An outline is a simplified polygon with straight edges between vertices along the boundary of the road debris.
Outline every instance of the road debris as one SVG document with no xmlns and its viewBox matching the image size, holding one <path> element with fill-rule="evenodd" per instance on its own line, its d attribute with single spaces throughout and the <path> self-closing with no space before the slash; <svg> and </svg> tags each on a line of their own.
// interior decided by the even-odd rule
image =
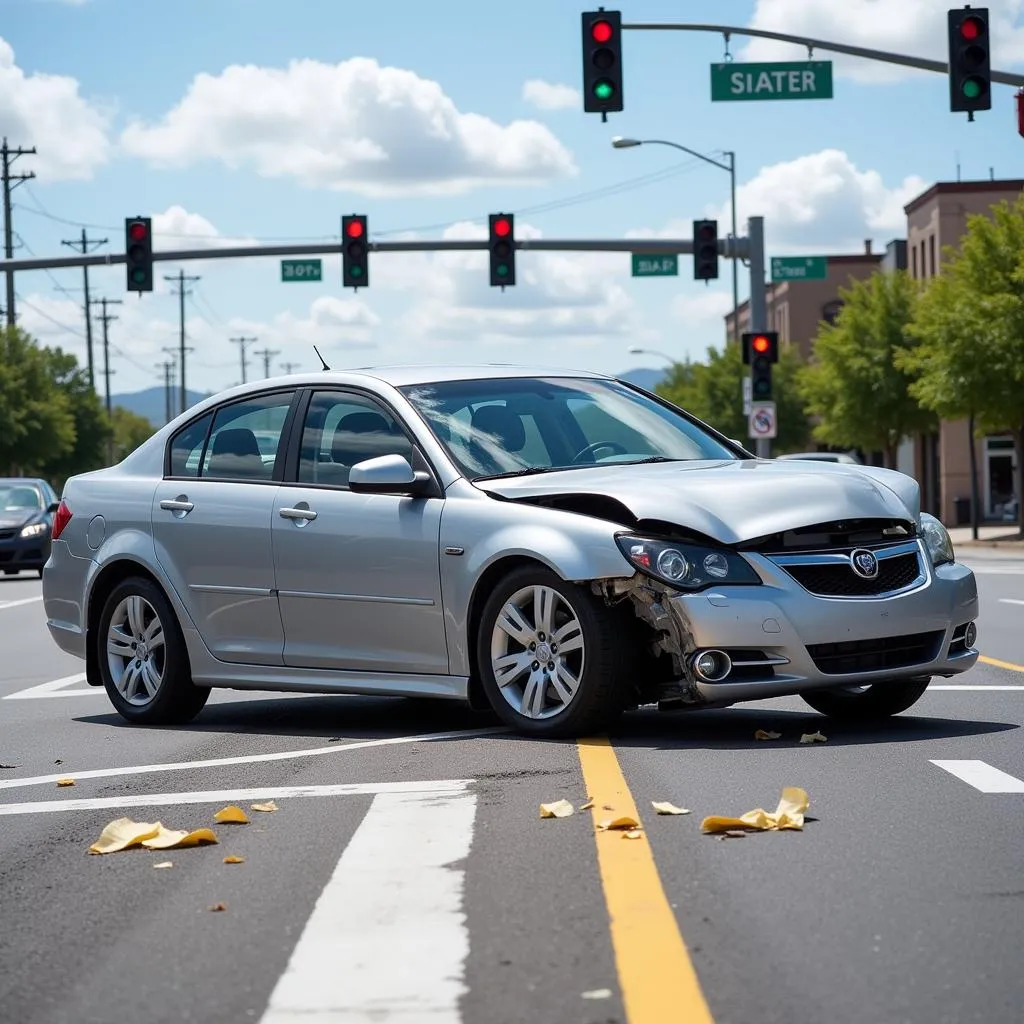
<svg viewBox="0 0 1024 1024">
<path fill-rule="evenodd" d="M 607 819 L 597 824 L 598 831 L 623 831 L 636 830 L 640 828 L 640 823 L 632 817 L 627 815 L 623 815 L 613 819 Z"/>
<path fill-rule="evenodd" d="M 568 801 L 563 799 L 555 802 L 540 805 L 540 818 L 564 818 L 574 814 L 574 806 Z"/>
<path fill-rule="evenodd" d="M 640 829 L 631 829 L 622 833 L 622 837 L 626 839 L 637 839 L 641 838 L 643 834 Z"/>
<path fill-rule="evenodd" d="M 173 863 L 170 861 L 164 861 L 154 864 L 153 867 L 155 869 L 168 869 L 173 867 Z"/>
<path fill-rule="evenodd" d="M 782 735 L 780 732 L 770 731 L 759 729 L 755 731 L 754 739 L 763 741 L 780 739 Z"/>
<path fill-rule="evenodd" d="M 239 807 L 235 805 L 229 805 L 216 812 L 214 816 L 215 820 L 219 823 L 230 823 L 249 824 L 249 819 L 243 810 Z"/>
<path fill-rule="evenodd" d="M 221 902 L 208 907 L 209 910 L 215 912 L 221 912 L 227 910 L 227 905 Z"/>
<path fill-rule="evenodd" d="M 109 823 L 103 830 L 98 840 L 89 847 L 89 854 L 107 854 L 121 851 L 136 846 L 142 846 L 148 849 L 166 849 L 200 845 L 204 843 L 218 843 L 218 839 L 211 829 L 205 828 L 189 831 L 184 830 L 176 831 L 167 829 L 161 822 L 151 823 L 135 822 L 128 818 L 119 818 Z"/>
<path fill-rule="evenodd" d="M 587 802 L 580 806 L 580 811 L 588 810 L 594 807 L 595 802 L 592 798 L 588 797 Z"/>
<path fill-rule="evenodd" d="M 261 803 L 256 803 L 251 805 L 251 809 L 254 811 L 263 812 L 271 812 L 279 810 L 279 808 L 273 800 L 272 800 Z"/>
<path fill-rule="evenodd" d="M 223 858 L 223 864 L 240 864 L 245 862 L 245 858 L 234 855 L 229 855 Z"/>
<path fill-rule="evenodd" d="M 671 803 L 666 801 L 660 802 L 656 801 L 652 801 L 652 806 L 659 815 L 682 815 L 691 814 L 690 810 L 676 806 Z"/>
<path fill-rule="evenodd" d="M 72 778 L 62 778 L 58 779 L 56 783 L 57 787 L 66 787 L 75 785 L 75 780 Z"/>
<path fill-rule="evenodd" d="M 827 737 L 823 735 L 819 730 L 814 733 L 808 733 L 802 734 L 799 742 L 802 744 L 823 743 L 827 742 Z"/>
<path fill-rule="evenodd" d="M 700 826 L 705 833 L 719 833 L 734 830 L 755 830 L 759 831 L 786 830 L 802 830 L 804 823 L 804 812 L 809 808 L 809 799 L 807 793 L 799 787 L 784 787 L 776 812 L 770 814 L 761 808 L 750 811 L 738 818 L 715 816 L 706 817 Z"/>
<path fill-rule="evenodd" d="M 598 999 L 606 999 L 611 997 L 612 993 L 610 989 L 605 988 L 601 989 L 592 990 L 581 993 L 582 998 L 595 1000 Z"/>
<path fill-rule="evenodd" d="M 18 764 L 0 764 L 0 769 L 15 769 L 22 767 Z"/>
</svg>

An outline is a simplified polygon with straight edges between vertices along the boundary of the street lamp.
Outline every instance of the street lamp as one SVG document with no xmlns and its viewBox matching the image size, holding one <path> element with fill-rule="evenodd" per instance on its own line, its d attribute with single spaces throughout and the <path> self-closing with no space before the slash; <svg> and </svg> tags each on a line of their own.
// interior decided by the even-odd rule
<svg viewBox="0 0 1024 1024">
<path fill-rule="evenodd" d="M 674 366 L 677 360 L 665 353 L 655 350 L 648 349 L 635 346 L 631 346 L 628 351 L 632 354 L 645 354 L 654 355 L 664 359 Z"/>
<path fill-rule="evenodd" d="M 738 340 L 740 334 L 738 319 L 738 262 L 735 257 L 735 249 L 737 242 L 736 178 L 735 167 L 735 151 L 727 151 L 728 164 L 720 162 L 677 143 L 659 139 L 641 140 L 617 136 L 612 139 L 612 147 L 618 149 L 632 148 L 647 144 L 665 145 L 682 151 L 696 158 L 728 172 L 730 176 L 731 213 L 733 246 L 732 271 L 733 297 L 733 326 L 734 340 Z"/>
</svg>

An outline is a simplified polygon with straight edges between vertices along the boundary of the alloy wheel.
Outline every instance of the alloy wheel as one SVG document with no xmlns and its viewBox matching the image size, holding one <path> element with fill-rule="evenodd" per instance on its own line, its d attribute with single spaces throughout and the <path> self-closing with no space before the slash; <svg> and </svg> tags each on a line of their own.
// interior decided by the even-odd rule
<svg viewBox="0 0 1024 1024">
<path fill-rule="evenodd" d="M 142 596 L 135 594 L 124 598 L 117 605 L 111 617 L 107 633 L 107 657 L 110 676 L 120 696 L 134 706 L 144 706 L 155 700 L 163 680 L 166 654 L 164 628 L 154 607 Z"/>
</svg>

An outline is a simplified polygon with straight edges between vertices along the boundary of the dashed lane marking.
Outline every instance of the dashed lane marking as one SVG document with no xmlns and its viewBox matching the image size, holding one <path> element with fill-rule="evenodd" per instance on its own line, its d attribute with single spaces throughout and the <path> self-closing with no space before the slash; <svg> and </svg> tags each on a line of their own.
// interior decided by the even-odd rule
<svg viewBox="0 0 1024 1024">
<path fill-rule="evenodd" d="M 1004 603 L 1013 605 L 1024 606 L 1024 599 L 999 598 L 1000 603 Z"/>
<path fill-rule="evenodd" d="M 387 746 L 454 739 L 474 738 L 510 731 L 501 726 L 472 730 L 464 730 L 385 738 L 319 747 L 260 754 L 211 759 L 76 771 L 72 767 L 60 774 L 0 780 L 0 789 L 9 789 L 36 785 L 53 784 L 59 779 L 72 776 L 78 781 L 94 778 L 106 778 L 202 768 L 261 763 L 344 753 L 356 750 Z"/>
<path fill-rule="evenodd" d="M 42 601 L 43 599 L 41 595 L 34 597 L 0 602 L 0 611 Z"/>
<path fill-rule="evenodd" d="M 992 794 L 1024 793 L 1024 781 L 998 769 L 981 760 L 930 760 L 932 764 L 948 772 L 983 793 Z"/>
</svg>

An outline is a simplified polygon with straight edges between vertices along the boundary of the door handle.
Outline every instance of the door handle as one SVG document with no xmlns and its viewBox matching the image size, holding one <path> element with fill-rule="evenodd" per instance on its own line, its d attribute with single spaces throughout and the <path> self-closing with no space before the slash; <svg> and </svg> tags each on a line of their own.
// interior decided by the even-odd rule
<svg viewBox="0 0 1024 1024">
<path fill-rule="evenodd" d="M 160 509 L 171 511 L 190 512 L 194 508 L 194 504 L 188 500 L 180 499 L 165 499 L 160 501 Z"/>
<path fill-rule="evenodd" d="M 311 521 L 317 519 L 318 513 L 307 508 L 289 507 L 279 508 L 279 514 L 284 518 L 295 520 L 300 520 Z"/>
</svg>

